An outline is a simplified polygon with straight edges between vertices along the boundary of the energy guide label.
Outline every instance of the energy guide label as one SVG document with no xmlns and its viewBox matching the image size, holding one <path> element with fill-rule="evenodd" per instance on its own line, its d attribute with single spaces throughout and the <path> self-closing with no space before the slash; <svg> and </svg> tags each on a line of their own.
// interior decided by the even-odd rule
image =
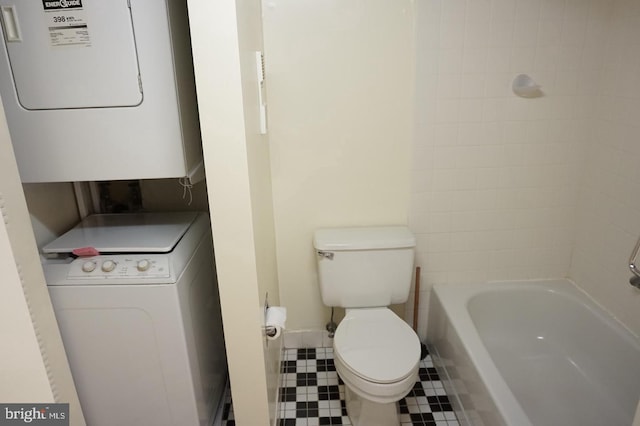
<svg viewBox="0 0 640 426">
<path fill-rule="evenodd" d="M 75 8 L 65 9 L 61 8 L 48 10 L 45 8 L 46 23 L 51 47 L 90 47 L 91 43 L 85 11 L 79 8 Z M 67 3 L 63 1 L 55 3 Z"/>
</svg>

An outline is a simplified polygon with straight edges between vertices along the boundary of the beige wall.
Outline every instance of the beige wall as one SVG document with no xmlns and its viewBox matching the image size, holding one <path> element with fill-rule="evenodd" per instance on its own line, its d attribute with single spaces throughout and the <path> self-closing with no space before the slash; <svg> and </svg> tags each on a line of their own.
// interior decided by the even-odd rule
<svg viewBox="0 0 640 426">
<path fill-rule="evenodd" d="M 254 52 L 263 51 L 262 28 L 262 13 L 260 1 L 247 0 L 237 2 L 238 30 L 245 116 L 245 132 L 247 139 L 247 155 L 254 239 L 259 298 L 260 303 L 258 313 L 262 322 L 264 322 L 264 308 L 268 298 L 269 305 L 276 306 L 280 304 L 280 297 L 277 268 L 276 253 L 269 138 L 259 134 L 258 83 L 256 69 L 258 65 Z M 270 418 L 273 423 L 277 406 L 282 339 L 275 341 L 268 341 L 263 338 L 263 345 Z"/>
<path fill-rule="evenodd" d="M 155 179 L 153 180 L 144 180 L 140 181 L 140 185 L 144 209 L 151 211 L 183 211 L 187 210 L 196 211 L 208 211 L 208 206 L 206 180 L 195 183 L 191 189 L 190 193 L 179 183 L 179 179 Z"/>
<path fill-rule="evenodd" d="M 0 402 L 64 402 L 70 404 L 71 426 L 81 426 L 85 424 L 49 297 L 41 267 L 33 232 L 3 111 L 0 104 L 0 206 L 3 222 L 0 226 L 0 275 L 3 280 L 0 295 L 0 337 L 3 342 L 0 352 Z"/>
<path fill-rule="evenodd" d="M 73 187 L 71 183 L 37 183 L 33 184 L 23 184 L 23 190 L 29 212 L 37 246 L 40 247 L 52 241 L 77 224 L 80 219 L 77 209 Z"/>
<path fill-rule="evenodd" d="M 448 1 L 427 0 L 417 2 L 417 95 L 416 134 L 413 157 L 410 228 L 418 235 L 418 262 L 422 268 L 420 335 L 424 338 L 426 331 L 426 310 L 430 287 L 437 283 L 481 282 L 494 279 L 523 279 L 567 276 L 570 264 L 574 238 L 578 190 L 582 173 L 602 61 L 602 47 L 611 3 L 607 0 L 454 0 Z M 521 99 L 511 92 L 512 78 L 525 72 L 542 85 L 544 96 L 536 99 Z"/>
<path fill-rule="evenodd" d="M 640 69 L 640 2 L 628 0 L 611 1 L 612 13 L 606 22 L 607 36 L 603 38 L 604 50 L 601 60 L 603 71 L 596 99 L 597 108 L 591 129 L 585 165 L 585 177 L 581 186 L 577 222 L 576 242 L 570 274 L 588 292 L 640 336 L 640 292 L 627 284 L 631 275 L 626 265 L 627 260 L 636 241 L 640 235 L 640 170 L 640 87 L 637 83 Z"/>
<path fill-rule="evenodd" d="M 278 304 L 278 287 L 276 279 L 274 234 L 271 206 L 268 140 L 258 134 L 255 50 L 261 50 L 260 4 L 256 1 L 223 1 L 189 0 L 189 9 L 202 135 L 217 268 L 236 422 L 245 425 L 267 425 L 274 416 L 280 341 L 273 342 L 267 347 L 261 330 L 264 320 L 264 297 L 268 291 L 271 304 Z"/>
<path fill-rule="evenodd" d="M 53 402 L 53 396 L 28 308 L 25 299 L 20 279 L 6 229 L 4 221 L 0 221 L 0 274 L 3 278 L 3 289 L 0 301 L 0 335 L 3 343 L 0 349 L 0 358 L 2 362 L 0 366 L 0 401 L 6 403 L 31 401 L 44 402 Z M 0 195 L 0 203 L 5 201 Z"/>
<path fill-rule="evenodd" d="M 281 303 L 288 308 L 288 329 L 323 328 L 329 317 L 320 297 L 312 241 L 313 230 L 320 227 L 389 224 L 407 224 L 413 85 L 413 2 L 392 0 L 356 1 L 267 0 L 263 4 L 265 49 L 273 190 Z"/>
</svg>

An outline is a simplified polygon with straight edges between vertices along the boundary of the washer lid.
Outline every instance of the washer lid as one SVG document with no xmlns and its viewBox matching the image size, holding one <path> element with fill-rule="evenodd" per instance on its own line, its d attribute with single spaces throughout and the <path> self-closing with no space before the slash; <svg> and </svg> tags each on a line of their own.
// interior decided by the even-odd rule
<svg viewBox="0 0 640 426">
<path fill-rule="evenodd" d="M 171 251 L 186 232 L 197 216 L 198 212 L 174 212 L 170 213 L 101 214 L 92 215 L 87 217 L 75 227 L 57 239 L 42 248 L 43 253 L 69 253 L 78 248 L 87 247 L 92 247 L 103 253 L 166 253 Z"/>
<path fill-rule="evenodd" d="M 420 359 L 420 344 L 417 336 L 410 326 L 388 308 L 375 308 L 373 309 L 358 309 L 350 310 L 337 328 L 334 339 L 334 346 L 336 354 L 353 373 L 368 381 L 378 383 L 389 383 L 396 382 L 405 378 L 413 372 Z"/>
</svg>

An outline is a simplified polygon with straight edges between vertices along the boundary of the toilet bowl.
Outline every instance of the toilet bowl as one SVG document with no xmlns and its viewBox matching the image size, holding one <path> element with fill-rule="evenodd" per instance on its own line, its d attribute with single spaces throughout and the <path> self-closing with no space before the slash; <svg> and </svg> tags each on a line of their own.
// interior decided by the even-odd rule
<svg viewBox="0 0 640 426">
<path fill-rule="evenodd" d="M 367 308 L 347 309 L 345 317 L 337 328 L 334 339 L 334 358 L 337 372 L 346 386 L 347 412 L 354 426 L 390 426 L 399 424 L 399 418 L 397 402 L 405 396 L 413 388 L 418 376 L 420 353 L 420 343 L 416 334 L 407 324 L 388 308 Z"/>
<path fill-rule="evenodd" d="M 334 360 L 337 372 L 346 386 L 346 410 L 353 426 L 391 426 L 399 425 L 398 401 L 410 391 L 417 380 L 420 354 L 420 342 L 414 331 L 401 319 L 387 307 L 394 304 L 401 304 L 407 302 L 411 285 L 414 260 L 415 237 L 406 226 L 382 226 L 378 227 L 356 227 L 319 229 L 315 231 L 313 244 L 317 257 L 319 284 L 324 305 L 346 308 L 346 315 L 337 328 L 334 339 Z"/>
</svg>

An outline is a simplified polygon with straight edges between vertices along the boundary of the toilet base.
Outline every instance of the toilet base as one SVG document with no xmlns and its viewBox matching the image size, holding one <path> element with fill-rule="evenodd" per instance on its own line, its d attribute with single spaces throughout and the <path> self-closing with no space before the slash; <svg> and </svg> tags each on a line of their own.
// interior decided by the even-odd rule
<svg viewBox="0 0 640 426">
<path fill-rule="evenodd" d="M 345 385 L 345 393 L 347 414 L 353 426 L 399 426 L 399 407 L 397 402 L 387 403 L 379 403 L 368 400 L 361 397 L 351 390 L 348 385 Z"/>
</svg>

